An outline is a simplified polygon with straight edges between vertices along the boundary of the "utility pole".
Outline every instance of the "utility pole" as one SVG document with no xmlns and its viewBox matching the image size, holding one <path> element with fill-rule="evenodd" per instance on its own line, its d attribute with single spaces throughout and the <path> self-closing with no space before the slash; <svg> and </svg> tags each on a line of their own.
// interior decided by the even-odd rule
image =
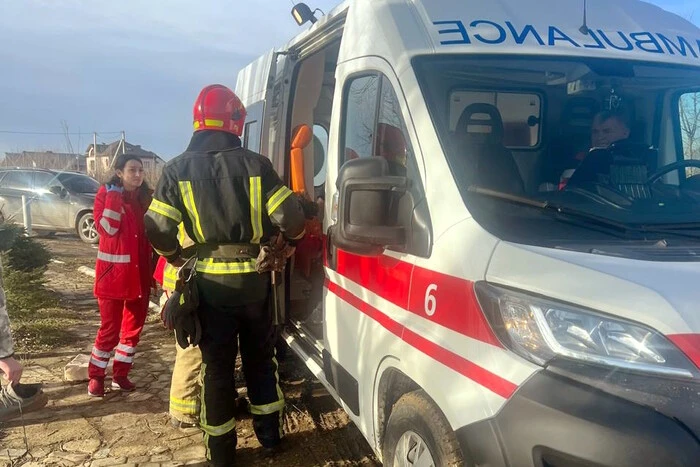
<svg viewBox="0 0 700 467">
<path fill-rule="evenodd" d="M 93 134 L 93 149 L 94 169 L 94 173 L 92 176 L 99 180 L 99 165 L 97 157 L 97 134 L 95 131 Z"/>
</svg>

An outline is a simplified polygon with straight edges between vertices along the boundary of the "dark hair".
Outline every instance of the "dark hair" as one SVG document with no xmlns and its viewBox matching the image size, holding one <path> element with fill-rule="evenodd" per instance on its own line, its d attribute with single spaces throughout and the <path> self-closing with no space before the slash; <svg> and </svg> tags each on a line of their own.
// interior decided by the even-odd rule
<svg viewBox="0 0 700 467">
<path fill-rule="evenodd" d="M 607 110 L 599 112 L 595 117 L 593 121 L 598 120 L 601 124 L 611 119 L 615 119 L 622 123 L 629 131 L 632 127 L 632 117 L 631 112 L 621 108 L 616 109 Z"/>
<path fill-rule="evenodd" d="M 123 171 L 125 168 L 127 163 L 132 160 L 139 162 L 143 167 L 143 162 L 141 158 L 135 154 L 131 153 L 125 153 L 118 156 L 114 165 L 114 169 Z M 144 180 L 138 190 L 138 195 L 140 202 L 146 206 L 151 202 L 152 191 L 145 180 Z M 115 173 L 108 182 L 108 184 L 112 184 L 120 186 L 123 184 L 117 174 Z"/>
</svg>

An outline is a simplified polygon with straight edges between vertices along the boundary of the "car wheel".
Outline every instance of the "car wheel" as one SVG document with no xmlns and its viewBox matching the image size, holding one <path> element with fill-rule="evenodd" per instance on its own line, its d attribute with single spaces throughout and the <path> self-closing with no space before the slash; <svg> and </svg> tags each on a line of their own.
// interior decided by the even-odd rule
<svg viewBox="0 0 700 467">
<path fill-rule="evenodd" d="M 434 467 L 471 465 L 466 462 L 453 430 L 442 413 L 424 391 L 420 390 L 403 395 L 394 406 L 388 421 L 383 444 L 383 464 L 389 467 L 404 467 L 417 466 Z"/>
<path fill-rule="evenodd" d="M 82 215 L 79 220 L 77 224 L 77 233 L 81 240 L 86 243 L 91 244 L 96 244 L 99 240 L 99 236 L 94 218 L 92 212 L 89 212 Z"/>
</svg>

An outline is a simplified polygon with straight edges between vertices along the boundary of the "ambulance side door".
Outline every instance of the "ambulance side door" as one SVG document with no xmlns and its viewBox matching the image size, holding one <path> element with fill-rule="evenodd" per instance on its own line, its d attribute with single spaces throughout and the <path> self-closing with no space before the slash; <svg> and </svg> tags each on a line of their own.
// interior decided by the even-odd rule
<svg viewBox="0 0 700 467">
<path fill-rule="evenodd" d="M 411 275 L 416 255 L 429 256 L 432 242 L 429 216 L 423 188 L 424 169 L 422 159 L 414 150 L 417 146 L 414 130 L 406 125 L 410 120 L 405 98 L 394 72 L 384 60 L 374 57 L 354 60 L 339 65 L 336 74 L 337 87 L 333 112 L 327 171 L 326 199 L 331 200 L 327 207 L 324 229 L 327 233 L 326 260 L 326 288 L 324 292 L 324 371 L 328 380 L 334 387 L 351 415 L 359 421 L 360 411 L 371 410 L 374 373 L 384 355 L 399 355 L 402 313 L 407 313 Z M 410 179 L 409 188 L 397 206 L 397 220 L 408 232 L 405 246 L 384 250 L 382 254 L 370 255 L 338 247 L 335 242 L 338 223 L 337 203 L 339 198 L 337 179 L 341 168 L 347 161 L 372 157 L 387 159 L 390 175 Z"/>
</svg>

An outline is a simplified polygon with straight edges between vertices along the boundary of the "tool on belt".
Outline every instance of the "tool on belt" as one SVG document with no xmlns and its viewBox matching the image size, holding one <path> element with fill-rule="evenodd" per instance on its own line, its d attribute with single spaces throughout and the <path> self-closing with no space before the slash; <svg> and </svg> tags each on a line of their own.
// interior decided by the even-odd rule
<svg viewBox="0 0 700 467">
<path fill-rule="evenodd" d="M 286 266 L 288 259 L 293 255 L 295 248 L 286 243 L 282 235 L 279 235 L 268 244 L 261 246 L 260 251 L 256 260 L 256 271 L 261 274 L 267 273 L 271 273 L 271 286 L 272 292 L 271 303 L 273 315 L 273 325 L 280 326 L 285 324 L 284 284 L 280 277 Z"/>
<path fill-rule="evenodd" d="M 197 256 L 192 256 L 178 269 L 175 289 L 167 300 L 161 315 L 164 325 L 171 330 L 175 330 L 178 345 L 184 349 L 190 346 L 197 346 L 200 342 L 202 333 L 200 320 L 198 315 L 199 297 L 195 278 L 196 274 L 195 266 L 197 261 Z"/>
</svg>

